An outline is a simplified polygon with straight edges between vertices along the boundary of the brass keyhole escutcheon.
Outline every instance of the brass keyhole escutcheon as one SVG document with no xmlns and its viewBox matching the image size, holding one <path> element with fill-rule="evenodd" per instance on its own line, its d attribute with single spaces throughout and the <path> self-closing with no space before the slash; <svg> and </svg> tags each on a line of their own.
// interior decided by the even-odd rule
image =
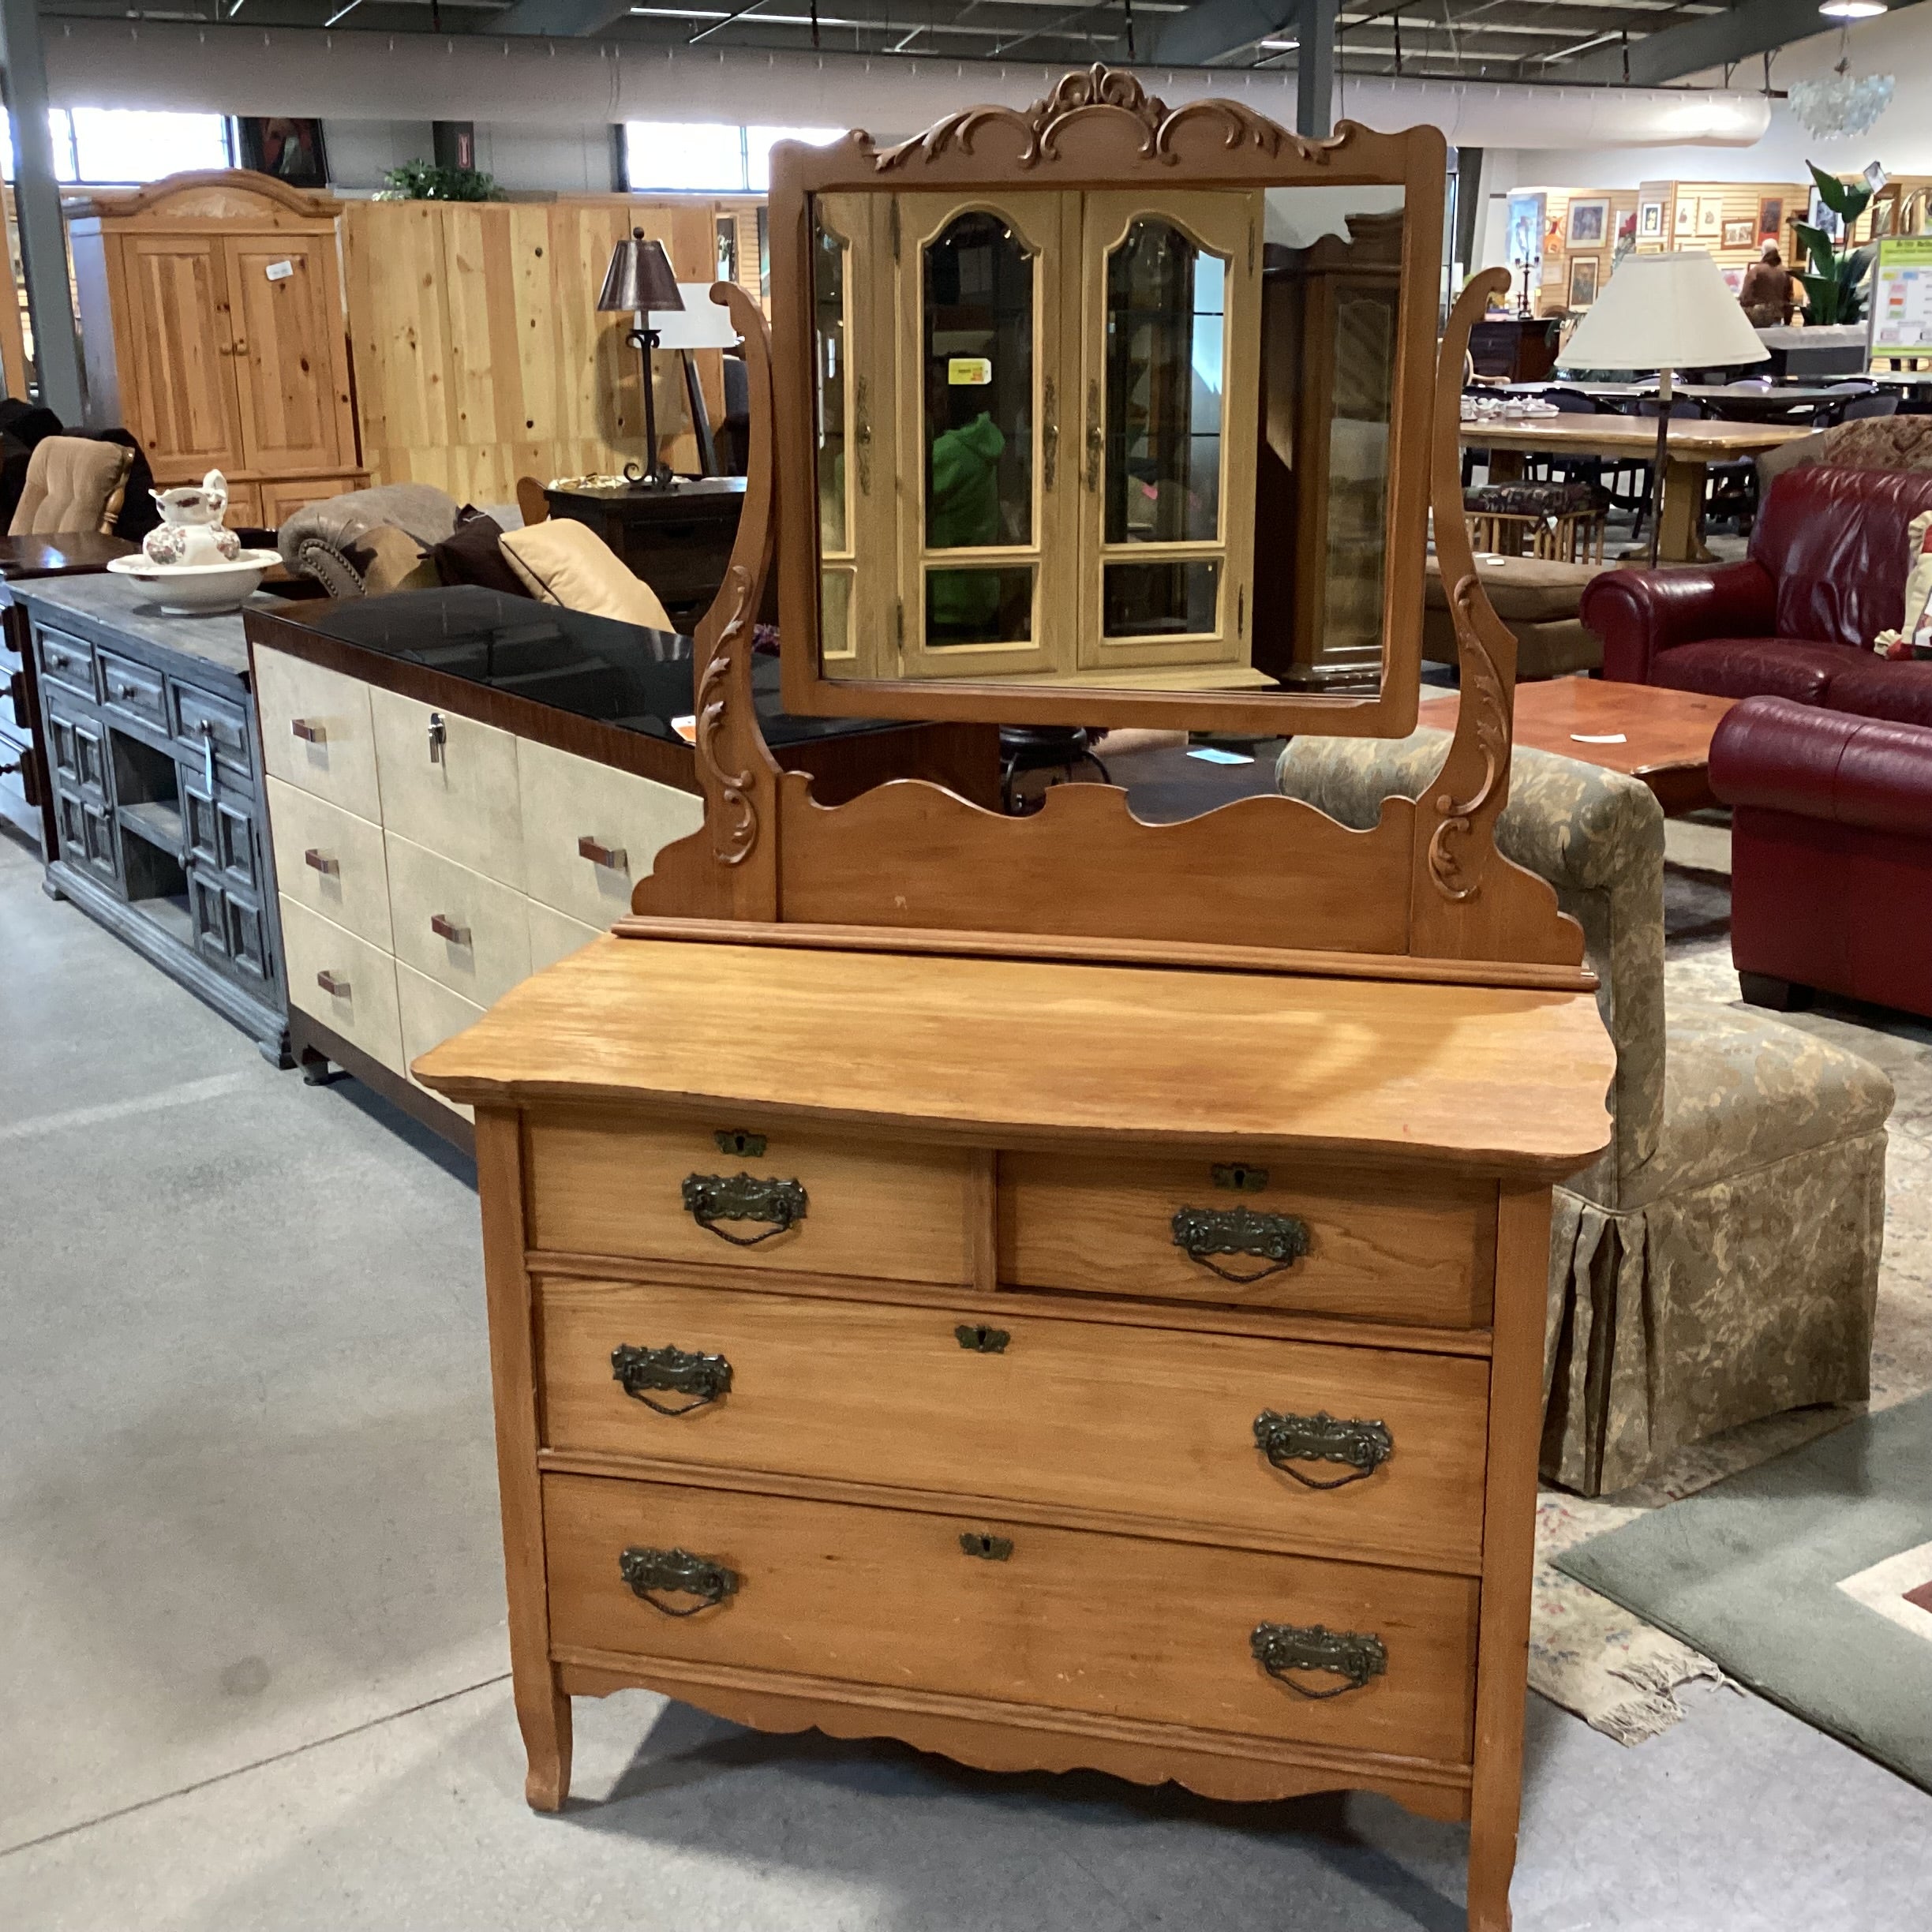
<svg viewBox="0 0 1932 1932">
<path fill-rule="evenodd" d="M 1268 1184 L 1269 1176 L 1267 1168 L 1241 1163 L 1215 1164 L 1211 1170 L 1213 1183 L 1217 1188 L 1245 1193 L 1264 1192 Z"/>
<path fill-rule="evenodd" d="M 959 1541 L 962 1552 L 969 1556 L 988 1561 L 1003 1562 L 1011 1558 L 1014 1546 L 1012 1540 L 987 1533 L 965 1532 L 960 1534 Z"/>
<path fill-rule="evenodd" d="M 956 1327 L 954 1333 L 960 1346 L 964 1350 L 984 1354 L 1002 1354 L 1005 1351 L 1011 1339 L 1009 1331 L 984 1324 L 962 1324 Z"/>
<path fill-rule="evenodd" d="M 715 1143 L 720 1152 L 743 1159 L 762 1159 L 766 1151 L 767 1140 L 764 1135 L 734 1129 L 731 1130 L 717 1130 L 714 1134 Z"/>
</svg>

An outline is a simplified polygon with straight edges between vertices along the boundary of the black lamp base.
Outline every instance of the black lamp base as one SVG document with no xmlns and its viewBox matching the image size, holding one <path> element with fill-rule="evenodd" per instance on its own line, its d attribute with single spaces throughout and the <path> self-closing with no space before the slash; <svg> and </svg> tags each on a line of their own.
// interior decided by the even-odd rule
<svg viewBox="0 0 1932 1932">
<path fill-rule="evenodd" d="M 673 470 L 661 459 L 657 438 L 651 352 L 659 346 L 660 335 L 656 329 L 634 328 L 627 332 L 626 342 L 639 351 L 646 422 L 646 466 L 627 462 L 623 471 L 626 480 L 634 489 L 661 490 L 673 487 L 676 480 Z"/>
</svg>

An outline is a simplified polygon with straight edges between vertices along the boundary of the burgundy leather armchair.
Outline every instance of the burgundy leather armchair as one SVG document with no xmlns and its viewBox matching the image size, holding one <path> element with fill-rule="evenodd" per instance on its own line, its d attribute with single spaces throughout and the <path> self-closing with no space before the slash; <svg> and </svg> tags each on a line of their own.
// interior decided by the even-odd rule
<svg viewBox="0 0 1932 1932">
<path fill-rule="evenodd" d="M 1586 590 L 1579 611 L 1585 624 L 1604 640 L 1604 677 L 1738 698 L 1771 695 L 1809 705 L 1831 704 L 1833 684 L 1843 674 L 1872 667 L 1871 643 L 1879 631 L 1902 624 L 1911 520 L 1932 507 L 1932 473 L 1859 470 L 1816 465 L 1788 470 L 1773 483 L 1743 562 L 1656 571 L 1613 570 L 1597 577 Z"/>
<path fill-rule="evenodd" d="M 1747 1001 L 1784 1011 L 1807 1003 L 1813 988 L 1932 1017 L 1932 715 L 1923 724 L 1758 697 L 1734 707 L 1717 725 L 1709 766 L 1713 792 L 1732 808 L 1732 954 Z"/>
</svg>

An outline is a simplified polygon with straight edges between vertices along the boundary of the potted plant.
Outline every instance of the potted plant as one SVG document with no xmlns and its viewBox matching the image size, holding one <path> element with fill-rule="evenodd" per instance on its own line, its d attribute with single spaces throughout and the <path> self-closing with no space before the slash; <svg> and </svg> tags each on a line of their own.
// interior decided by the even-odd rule
<svg viewBox="0 0 1932 1932">
<path fill-rule="evenodd" d="M 1807 259 L 1807 268 L 1797 275 L 1809 295 L 1807 320 L 1814 324 L 1856 324 L 1864 319 L 1865 288 L 1875 252 L 1868 246 L 1838 252 L 1831 237 L 1822 228 L 1806 222 L 1794 222 L 1793 229 Z M 1873 189 L 1865 180 L 1849 184 L 1807 162 L 1817 187 L 1818 200 L 1840 220 L 1842 234 L 1847 238 L 1873 199 Z"/>
</svg>

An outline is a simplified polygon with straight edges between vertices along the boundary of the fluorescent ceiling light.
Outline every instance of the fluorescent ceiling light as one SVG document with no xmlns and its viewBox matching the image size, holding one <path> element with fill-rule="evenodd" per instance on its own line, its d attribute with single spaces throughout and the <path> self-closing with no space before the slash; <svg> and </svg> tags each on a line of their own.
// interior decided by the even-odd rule
<svg viewBox="0 0 1932 1932">
<path fill-rule="evenodd" d="M 1821 15 L 1834 19 L 1854 20 L 1874 17 L 1885 13 L 1889 9 L 1884 0 L 1822 0 L 1818 9 Z"/>
</svg>

